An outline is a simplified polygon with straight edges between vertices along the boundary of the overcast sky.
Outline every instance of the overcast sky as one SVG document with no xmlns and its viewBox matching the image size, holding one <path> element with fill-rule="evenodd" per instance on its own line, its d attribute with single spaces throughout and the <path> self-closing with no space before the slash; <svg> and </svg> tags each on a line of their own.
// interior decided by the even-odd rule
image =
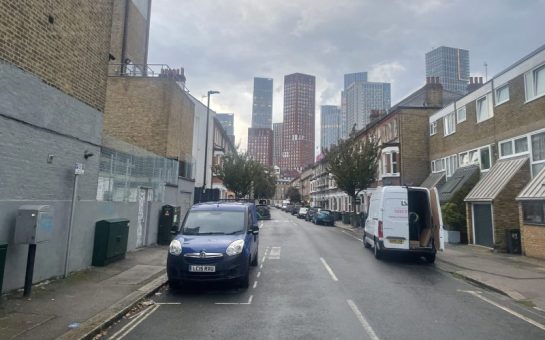
<svg viewBox="0 0 545 340">
<path fill-rule="evenodd" d="M 319 146 L 319 105 L 340 104 L 340 91 L 343 85 L 343 74 L 368 70 L 370 81 L 391 82 L 393 105 L 425 83 L 424 55 L 427 51 L 442 45 L 462 48 L 470 50 L 471 74 L 484 76 L 484 63 L 488 63 L 488 76 L 492 76 L 545 43 L 545 0 L 484 1 L 480 0 L 443 1 L 439 0 L 222 0 L 153 0 L 149 52 L 149 63 L 163 63 L 173 67 L 184 67 L 190 92 L 199 99 L 209 90 L 220 90 L 221 94 L 212 96 L 211 108 L 217 112 L 235 112 L 235 133 L 237 141 L 245 151 L 247 142 L 247 130 L 251 121 L 253 76 L 274 77 L 273 123 L 282 121 L 283 109 L 283 76 L 297 71 L 316 76 L 316 145 Z"/>
</svg>

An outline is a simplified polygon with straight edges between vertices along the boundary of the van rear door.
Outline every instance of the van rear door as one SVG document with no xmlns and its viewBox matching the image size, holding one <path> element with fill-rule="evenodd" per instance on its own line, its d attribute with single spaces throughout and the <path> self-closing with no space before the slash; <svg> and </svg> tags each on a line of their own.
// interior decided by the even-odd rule
<svg viewBox="0 0 545 340">
<path fill-rule="evenodd" d="M 383 203 L 383 210 L 382 219 L 384 236 L 383 240 L 385 248 L 404 249 L 409 249 L 409 235 L 408 200 L 407 189 L 403 187 L 403 191 L 389 192 L 384 192 Z"/>
<path fill-rule="evenodd" d="M 432 218 L 434 243 L 438 250 L 444 250 L 444 231 L 443 227 L 442 214 L 438 195 L 438 191 L 435 187 L 430 190 L 430 202 Z"/>
</svg>

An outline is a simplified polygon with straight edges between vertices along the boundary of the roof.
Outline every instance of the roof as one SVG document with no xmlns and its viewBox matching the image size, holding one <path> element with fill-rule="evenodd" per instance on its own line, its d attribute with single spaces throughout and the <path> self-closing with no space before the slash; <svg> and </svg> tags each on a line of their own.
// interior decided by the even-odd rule
<svg viewBox="0 0 545 340">
<path fill-rule="evenodd" d="M 244 211 L 249 204 L 250 203 L 240 202 L 208 202 L 204 203 L 199 203 L 192 206 L 191 210 L 218 210 L 239 211 Z"/>
<path fill-rule="evenodd" d="M 468 194 L 465 199 L 466 202 L 492 202 L 509 182 L 512 178 L 528 161 L 528 156 L 499 160 L 475 186 Z"/>
<path fill-rule="evenodd" d="M 545 168 L 538 173 L 519 194 L 516 199 L 519 200 L 545 200 Z"/>
<path fill-rule="evenodd" d="M 445 203 L 451 200 L 456 193 L 461 189 L 468 183 L 474 184 L 478 179 L 473 176 L 479 176 L 480 170 L 479 165 L 469 165 L 471 166 L 462 167 L 456 170 L 450 178 L 440 187 L 438 191 L 440 203 Z"/>
<path fill-rule="evenodd" d="M 440 187 L 445 181 L 445 173 L 444 171 L 442 172 L 432 173 L 424 180 L 420 186 L 423 187 L 430 189 L 434 187 Z"/>
</svg>

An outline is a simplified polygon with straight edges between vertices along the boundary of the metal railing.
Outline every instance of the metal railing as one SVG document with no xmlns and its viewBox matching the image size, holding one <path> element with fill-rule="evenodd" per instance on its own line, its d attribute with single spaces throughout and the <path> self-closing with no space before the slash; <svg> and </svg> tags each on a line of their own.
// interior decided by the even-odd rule
<svg viewBox="0 0 545 340">
<path fill-rule="evenodd" d="M 168 78 L 176 80 L 176 81 L 185 82 L 186 78 L 185 77 L 183 68 L 179 69 L 173 69 L 165 64 L 119 64 L 109 63 L 108 76 L 115 77 L 149 77 Z"/>
</svg>

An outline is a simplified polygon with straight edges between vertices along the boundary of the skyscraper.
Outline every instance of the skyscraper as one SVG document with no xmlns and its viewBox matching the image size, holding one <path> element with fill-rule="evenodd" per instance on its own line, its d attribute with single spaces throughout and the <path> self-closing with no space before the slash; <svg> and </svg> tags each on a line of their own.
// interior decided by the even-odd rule
<svg viewBox="0 0 545 340">
<path fill-rule="evenodd" d="M 234 114 L 232 113 L 219 113 L 217 114 L 216 115 L 217 119 L 219 120 L 223 128 L 233 143 L 234 143 Z"/>
<path fill-rule="evenodd" d="M 341 105 L 340 110 L 341 108 L 340 117 L 340 125 L 339 138 L 344 140 L 348 138 L 347 115 L 347 110 L 346 91 L 344 90 L 342 91 L 341 92 Z"/>
<path fill-rule="evenodd" d="M 272 129 L 268 128 L 248 128 L 248 153 L 250 157 L 265 166 L 270 167 L 273 165 L 273 133 Z"/>
<path fill-rule="evenodd" d="M 340 123 L 341 117 L 341 109 L 339 106 L 331 105 L 321 105 L 321 146 L 322 150 L 330 149 L 331 145 L 337 145 L 340 138 L 341 127 Z"/>
<path fill-rule="evenodd" d="M 275 166 L 279 166 L 282 155 L 282 135 L 283 123 L 273 123 L 273 165 Z"/>
<path fill-rule="evenodd" d="M 356 81 L 350 85 L 345 91 L 346 103 L 346 130 L 349 135 L 355 125 L 355 130 L 360 130 L 366 127 L 371 121 L 370 116 L 372 111 L 385 111 L 390 108 L 391 100 L 391 94 L 390 83 L 368 82 L 364 82 Z"/>
<path fill-rule="evenodd" d="M 344 74 L 344 89 L 346 90 L 352 83 L 359 82 L 366 82 L 368 81 L 368 77 L 367 72 L 358 72 L 354 73 Z"/>
<path fill-rule="evenodd" d="M 295 73 L 284 77 L 284 103 L 282 157 L 280 164 L 280 168 L 285 171 L 301 171 L 306 165 L 314 163 L 315 127 L 315 77 L 299 73 Z"/>
<path fill-rule="evenodd" d="M 426 77 L 439 77 L 439 80 L 444 89 L 456 92 L 461 94 L 465 94 L 470 72 L 470 68 L 469 51 L 463 49 L 441 46 L 425 54 L 426 72 Z"/>
<path fill-rule="evenodd" d="M 273 79 L 267 78 L 254 77 L 253 99 L 252 118 L 252 122 L 251 126 L 254 128 L 272 128 L 272 113 L 273 91 Z"/>
</svg>

